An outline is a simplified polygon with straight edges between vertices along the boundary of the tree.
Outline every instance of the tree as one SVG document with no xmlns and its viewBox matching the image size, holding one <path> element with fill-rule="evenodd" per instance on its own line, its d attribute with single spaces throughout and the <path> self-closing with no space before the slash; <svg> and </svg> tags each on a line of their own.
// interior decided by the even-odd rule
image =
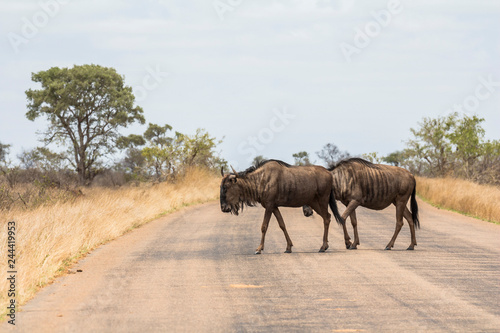
<svg viewBox="0 0 500 333">
<path fill-rule="evenodd" d="M 294 157 L 295 161 L 295 165 L 299 166 L 310 165 L 311 165 L 308 152 L 302 151 L 291 155 Z"/>
<path fill-rule="evenodd" d="M 50 124 L 47 130 L 41 134 L 44 144 L 56 143 L 65 146 L 72 157 L 68 160 L 77 171 L 81 185 L 87 183 L 92 177 L 92 169 L 96 163 L 104 154 L 112 152 L 116 146 L 116 141 L 119 137 L 118 129 L 138 121 L 144 123 L 143 111 L 141 107 L 134 105 L 135 98 L 132 92 L 132 88 L 124 85 L 124 77 L 118 74 L 115 69 L 93 65 L 76 66 L 72 68 L 65 68 L 53 67 L 48 70 L 32 74 L 32 81 L 41 83 L 42 88 L 38 90 L 28 89 L 26 93 L 29 102 L 26 117 L 33 121 L 39 117 L 45 117 Z"/>
<path fill-rule="evenodd" d="M 134 134 L 130 134 L 129 136 L 123 136 L 118 138 L 116 144 L 117 142 L 117 147 L 120 149 L 126 149 L 128 148 L 142 146 L 146 144 L 146 142 L 143 136 Z"/>
<path fill-rule="evenodd" d="M 496 184 L 500 183 L 500 144 L 499 140 L 484 141 L 485 132 L 481 125 L 484 119 L 475 115 L 471 116 L 464 114 L 453 113 L 449 115 L 436 118 L 424 118 L 417 129 L 410 129 L 415 137 L 407 142 L 407 147 L 401 155 L 401 164 L 415 174 L 430 176 L 437 176 L 452 175 L 476 181 Z"/>
<path fill-rule="evenodd" d="M 346 151 L 341 151 L 336 145 L 332 143 L 329 143 L 324 146 L 322 150 L 316 153 L 318 157 L 324 161 L 327 167 L 331 167 L 335 166 L 338 162 L 344 159 L 350 158 L 350 154 Z"/>
<path fill-rule="evenodd" d="M 500 140 L 494 140 L 492 141 L 488 140 L 482 144 L 482 156 L 479 157 L 479 162 L 477 168 L 478 180 L 482 182 L 490 183 L 495 184 L 500 184 Z"/>
<path fill-rule="evenodd" d="M 143 170 L 146 164 L 146 160 L 143 154 L 142 155 L 142 150 L 134 147 L 132 147 L 126 150 L 125 156 L 122 161 L 122 166 L 125 170 L 123 171 L 138 175 L 143 174 Z"/>
<path fill-rule="evenodd" d="M 405 158 L 405 153 L 402 151 L 396 151 L 382 158 L 382 161 L 386 163 L 390 164 L 394 166 L 399 166 L 402 164 L 406 157 Z"/>
<path fill-rule="evenodd" d="M 256 167 L 263 161 L 267 159 L 261 155 L 256 156 L 253 160 L 252 165 L 256 166 Z"/>
<path fill-rule="evenodd" d="M 7 162 L 7 157 L 9 153 L 11 145 L 7 144 L 4 144 L 0 143 L 0 163 L 2 164 L 6 164 Z"/>
<path fill-rule="evenodd" d="M 168 131 L 172 130 L 171 126 L 167 124 L 163 126 L 150 123 L 144 134 L 144 137 L 147 142 L 147 146 L 142 149 L 142 153 L 149 167 L 153 168 L 157 179 L 161 178 L 165 169 L 167 174 L 171 173 L 175 160 L 177 154 L 177 150 L 174 145 L 174 138 L 167 136 Z"/>
<path fill-rule="evenodd" d="M 368 153 L 362 154 L 362 158 L 363 158 L 371 162 L 376 164 L 380 164 L 383 160 L 383 158 L 376 152 L 370 152 L 372 153 Z"/>
<path fill-rule="evenodd" d="M 117 143 L 117 147 L 120 149 L 125 149 L 125 156 L 116 166 L 117 169 L 137 175 L 141 174 L 146 163 L 146 160 L 142 153 L 142 149 L 138 148 L 145 145 L 146 141 L 143 136 L 134 134 L 130 134 L 129 136 L 125 136 L 118 138 Z"/>
<path fill-rule="evenodd" d="M 140 158 L 141 156 L 150 172 L 159 180 L 163 180 L 169 177 L 175 177 L 177 173 L 186 167 L 195 166 L 207 167 L 213 169 L 219 169 L 223 166 L 226 166 L 227 162 L 221 158 L 215 149 L 223 140 L 218 140 L 203 129 L 197 129 L 195 135 L 188 135 L 177 132 L 172 136 L 167 135 L 172 129 L 171 125 L 166 124 L 162 126 L 157 124 L 149 123 L 148 127 L 143 136 L 137 135 L 130 135 L 126 137 L 121 137 L 118 141 L 120 148 L 127 149 L 127 155 L 123 162 L 126 166 L 134 172 L 138 171 L 141 162 Z M 146 146 L 138 151 L 137 147 L 144 145 Z M 140 156 L 136 155 L 140 150 Z"/>
<path fill-rule="evenodd" d="M 449 134 L 456 121 L 457 114 L 452 114 L 446 117 L 442 116 L 435 119 L 429 118 L 424 118 L 422 122 L 417 124 L 421 127 L 418 129 L 410 129 L 415 139 L 411 139 L 406 142 L 408 147 L 407 151 L 410 158 L 417 159 L 420 163 L 424 162 L 427 163 L 427 169 L 433 174 L 443 176 L 453 167 L 451 163 L 453 159 L 452 154 L 452 146 L 449 138 Z"/>
<path fill-rule="evenodd" d="M 196 130 L 195 135 L 182 135 L 179 137 L 181 145 L 179 152 L 180 163 L 185 166 L 205 166 L 211 168 L 218 169 L 222 166 L 225 166 L 226 162 L 221 158 L 220 158 L 215 150 L 218 144 L 222 143 L 222 140 L 217 140 L 216 137 L 211 137 L 209 133 L 205 130 L 200 128 Z"/>
<path fill-rule="evenodd" d="M 10 148 L 11 145 L 7 144 L 4 144 L 0 143 L 0 171 L 5 175 L 7 175 L 8 170 L 7 168 L 9 163 L 7 159 L 9 154 Z"/>
<path fill-rule="evenodd" d="M 45 171 L 57 171 L 61 170 L 65 168 L 65 164 L 66 156 L 61 153 L 56 153 L 45 147 L 38 147 L 27 151 L 25 150 L 20 154 L 18 156 L 22 166 L 26 169 L 39 169 Z"/>
<path fill-rule="evenodd" d="M 484 118 L 479 118 L 475 115 L 471 116 L 465 115 L 460 119 L 457 119 L 453 125 L 452 132 L 447 136 L 455 149 L 454 153 L 459 163 L 458 164 L 465 174 L 465 177 L 470 179 L 473 175 L 474 165 L 479 156 L 483 155 L 483 145 L 482 143 L 485 132 L 480 124 L 484 121 Z"/>
</svg>

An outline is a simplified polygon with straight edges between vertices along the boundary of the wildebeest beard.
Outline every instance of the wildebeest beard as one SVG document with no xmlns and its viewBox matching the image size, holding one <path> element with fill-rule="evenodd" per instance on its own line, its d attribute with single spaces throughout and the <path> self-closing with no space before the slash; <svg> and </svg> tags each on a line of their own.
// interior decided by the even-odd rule
<svg viewBox="0 0 500 333">
<path fill-rule="evenodd" d="M 229 210 L 222 210 L 225 212 L 230 212 L 230 213 L 235 215 L 239 215 L 240 211 L 243 212 L 245 206 L 248 206 L 252 207 L 256 205 L 256 201 L 254 200 L 239 196 L 238 202 L 237 202 L 233 204 L 229 203 L 225 200 L 225 194 L 224 197 L 224 202 L 221 204 L 223 205 L 231 209 Z"/>
<path fill-rule="evenodd" d="M 240 201 L 234 205 L 230 205 L 231 207 L 231 214 L 238 215 L 239 215 L 239 211 L 243 212 L 245 205 L 252 207 L 255 206 L 255 203 L 250 201 L 245 200 L 241 200 L 241 198 L 240 197 Z"/>
</svg>

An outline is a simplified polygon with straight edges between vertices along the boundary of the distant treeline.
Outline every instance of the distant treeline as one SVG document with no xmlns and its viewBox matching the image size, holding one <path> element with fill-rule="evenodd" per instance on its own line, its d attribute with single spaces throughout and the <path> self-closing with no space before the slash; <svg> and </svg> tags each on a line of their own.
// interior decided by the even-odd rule
<svg viewBox="0 0 500 333">
<path fill-rule="evenodd" d="M 425 118 L 419 123 L 419 127 L 411 130 L 413 137 L 406 142 L 406 148 L 401 151 L 397 151 L 382 158 L 384 162 L 403 167 L 417 175 L 429 177 L 450 177 L 461 178 L 480 183 L 500 185 L 500 140 L 484 140 L 485 131 L 480 124 L 485 120 L 475 115 L 471 116 L 454 113 L 450 115 L 433 118 Z"/>
<path fill-rule="evenodd" d="M 414 137 L 404 142 L 407 148 L 392 153 L 386 156 L 382 156 L 376 152 L 368 153 L 360 156 L 374 163 L 384 163 L 402 167 L 407 169 L 415 175 L 429 177 L 451 177 L 465 179 L 480 183 L 500 185 L 500 140 L 484 140 L 485 131 L 481 125 L 485 120 L 477 116 L 461 115 L 456 112 L 447 116 L 442 116 L 435 118 L 425 118 L 419 123 L 418 127 L 409 129 Z M 322 150 L 316 153 L 325 166 L 332 166 L 341 160 L 352 156 L 346 151 L 342 151 L 333 143 L 327 143 Z M 311 164 L 311 158 L 307 152 L 303 151 L 293 154 L 295 165 L 306 165 Z M 260 156 L 253 162 L 256 163 L 264 158 Z"/>
<path fill-rule="evenodd" d="M 121 157 L 113 161 L 111 156 L 104 155 L 89 168 L 84 181 L 81 181 L 70 152 L 62 152 L 56 153 L 45 147 L 37 147 L 18 154 L 18 163 L 10 162 L 7 157 L 11 146 L 0 143 L 0 209 L 8 209 L 15 206 L 19 207 L 30 208 L 51 202 L 58 202 L 71 200 L 83 194 L 78 188 L 82 185 L 113 187 L 123 185 L 128 183 L 138 185 L 144 182 L 176 181 L 177 177 L 184 175 L 185 171 L 193 167 L 200 167 L 215 170 L 220 170 L 221 166 L 225 166 L 226 162 L 220 158 L 216 150 L 217 145 L 221 142 L 202 129 L 198 129 L 194 135 L 188 135 L 177 132 L 171 137 L 167 132 L 172 128 L 168 125 L 161 126 L 150 123 L 144 135 L 130 135 L 126 137 L 121 137 L 117 140 L 116 149 L 122 151 Z"/>
<path fill-rule="evenodd" d="M 480 183 L 500 185 L 500 140 L 484 140 L 485 131 L 481 125 L 485 120 L 477 116 L 461 115 L 456 112 L 447 116 L 442 116 L 435 118 L 425 118 L 419 123 L 417 128 L 410 129 L 413 137 L 405 142 L 407 147 L 403 150 L 395 152 L 380 158 L 374 153 L 367 155 L 373 160 L 404 167 L 416 175 L 430 177 L 452 177 L 465 179 Z"/>
<path fill-rule="evenodd" d="M 177 175 L 190 167 L 205 167 L 216 170 L 227 163 L 216 152 L 217 145 L 221 142 L 202 129 L 198 129 L 194 135 L 189 135 L 176 132 L 173 136 L 169 136 L 167 132 L 172 128 L 168 125 L 161 126 L 150 123 L 144 135 L 130 135 L 126 137 L 120 137 L 117 141 L 116 148 L 122 151 L 122 157 L 114 161 L 105 161 L 104 156 L 90 168 L 84 184 L 91 184 L 107 186 L 121 185 L 129 181 L 157 181 L 174 180 Z M 57 187 L 72 188 L 81 184 L 69 151 L 56 153 L 45 147 L 37 147 L 33 149 L 24 151 L 16 156 L 19 162 L 15 164 L 6 159 L 11 145 L 0 144 L 0 154 L 1 166 L 0 186 L 5 185 L 12 187 L 18 184 L 25 183 L 37 184 L 44 187 Z"/>
</svg>

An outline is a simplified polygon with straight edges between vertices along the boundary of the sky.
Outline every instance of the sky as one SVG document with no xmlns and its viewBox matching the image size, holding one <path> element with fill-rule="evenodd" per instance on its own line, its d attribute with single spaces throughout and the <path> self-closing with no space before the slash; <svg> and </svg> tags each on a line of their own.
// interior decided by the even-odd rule
<svg viewBox="0 0 500 333">
<path fill-rule="evenodd" d="M 0 143 L 11 144 L 11 159 L 21 152 L 42 145 L 36 132 L 45 130 L 47 124 L 42 118 L 30 122 L 26 117 L 26 90 L 40 88 L 31 78 L 31 74 L 51 68 L 90 64 L 112 67 L 125 77 L 125 84 L 133 88 L 137 104 L 143 108 L 146 122 L 171 125 L 175 131 L 193 135 L 197 128 L 203 128 L 223 142 L 217 149 L 237 170 L 248 167 L 256 155 L 293 162 L 292 154 L 306 150 L 315 164 L 323 162 L 315 154 L 330 142 L 353 155 L 374 152 L 384 155 L 405 148 L 405 141 L 411 138 L 410 128 L 416 128 L 423 117 L 439 117 L 455 111 L 482 117 L 487 139 L 500 139 L 500 0 L 459 1 L 429 0 L 410 1 L 348 0 L 105 0 L 24 0 L 10 1 L 2 0 L 0 16 Z M 122 134 L 143 133 L 147 125 L 134 125 L 122 130 Z"/>
</svg>

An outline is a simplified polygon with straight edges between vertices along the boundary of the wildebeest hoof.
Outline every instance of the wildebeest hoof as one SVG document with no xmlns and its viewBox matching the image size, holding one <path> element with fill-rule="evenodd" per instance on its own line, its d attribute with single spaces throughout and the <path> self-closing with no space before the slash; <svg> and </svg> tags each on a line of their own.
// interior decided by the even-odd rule
<svg viewBox="0 0 500 333">
<path fill-rule="evenodd" d="M 411 246 L 406 249 L 408 250 L 414 250 L 414 247 Z"/>
<path fill-rule="evenodd" d="M 391 250 L 391 247 L 388 246 L 384 249 L 387 250 Z"/>
<path fill-rule="evenodd" d="M 255 251 L 256 256 L 257 254 L 261 254 L 261 252 L 262 251 L 259 250 Z"/>
<path fill-rule="evenodd" d="M 346 244 L 346 249 L 350 249 L 350 248 L 352 244 L 353 243 L 349 242 L 347 243 Z"/>
<path fill-rule="evenodd" d="M 288 249 L 283 252 L 285 253 L 292 253 L 291 248 L 289 251 Z"/>
<path fill-rule="evenodd" d="M 350 250 L 354 250 L 357 249 L 357 246 L 352 244 L 349 248 Z"/>
</svg>

